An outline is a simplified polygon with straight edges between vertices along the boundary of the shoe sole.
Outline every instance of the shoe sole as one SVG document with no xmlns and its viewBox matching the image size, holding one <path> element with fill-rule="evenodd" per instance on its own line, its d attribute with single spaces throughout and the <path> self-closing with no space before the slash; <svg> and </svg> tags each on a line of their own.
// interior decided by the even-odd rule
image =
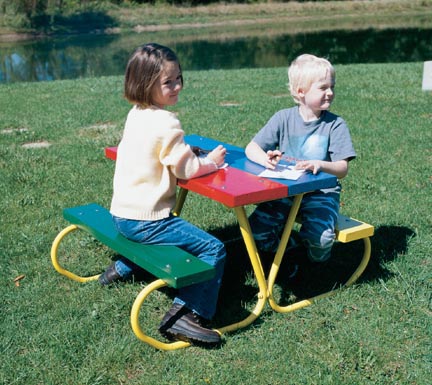
<svg viewBox="0 0 432 385">
<path fill-rule="evenodd" d="M 221 341 L 220 336 L 218 339 L 206 340 L 195 337 L 187 336 L 183 334 L 167 331 L 160 331 L 161 334 L 169 340 L 172 341 L 180 341 L 194 343 L 210 345 L 216 345 L 221 343 Z"/>
</svg>

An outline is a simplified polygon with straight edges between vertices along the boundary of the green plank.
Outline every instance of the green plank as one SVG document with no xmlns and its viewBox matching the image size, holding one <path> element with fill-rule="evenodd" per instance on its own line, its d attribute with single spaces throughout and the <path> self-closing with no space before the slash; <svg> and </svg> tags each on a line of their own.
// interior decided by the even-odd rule
<svg viewBox="0 0 432 385">
<path fill-rule="evenodd" d="M 93 203 L 90 204 L 64 209 L 63 215 L 65 219 L 83 229 L 91 234 L 99 241 L 133 262 L 155 276 L 164 280 L 170 287 L 179 288 L 211 279 L 214 275 L 214 268 L 208 264 L 204 262 L 184 251 L 174 246 L 150 245 L 145 245 L 128 240 L 118 232 L 113 223 L 111 215 L 108 210 L 97 204 Z"/>
</svg>

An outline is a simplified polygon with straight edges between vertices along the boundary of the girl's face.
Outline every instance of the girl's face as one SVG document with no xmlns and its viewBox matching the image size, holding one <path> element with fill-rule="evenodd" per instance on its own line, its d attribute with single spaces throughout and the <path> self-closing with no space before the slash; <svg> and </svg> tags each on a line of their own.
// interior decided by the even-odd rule
<svg viewBox="0 0 432 385">
<path fill-rule="evenodd" d="M 335 82 L 330 73 L 327 73 L 325 77 L 319 81 L 313 82 L 308 90 L 304 92 L 302 91 L 299 93 L 303 100 L 305 106 L 306 106 L 313 111 L 317 112 L 329 109 L 332 102 L 334 98 L 334 90 Z"/>
<path fill-rule="evenodd" d="M 163 68 L 160 75 L 158 79 L 155 83 L 152 90 L 153 96 L 153 104 L 162 109 L 167 106 L 175 105 L 178 101 L 178 95 L 182 88 L 181 72 L 179 66 L 178 62 L 170 62 L 168 61 L 164 63 Z"/>
</svg>

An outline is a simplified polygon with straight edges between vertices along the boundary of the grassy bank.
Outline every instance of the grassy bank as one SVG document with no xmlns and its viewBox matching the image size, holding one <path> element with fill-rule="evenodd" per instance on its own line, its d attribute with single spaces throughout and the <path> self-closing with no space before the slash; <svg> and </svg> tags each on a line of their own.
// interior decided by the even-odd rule
<svg viewBox="0 0 432 385">
<path fill-rule="evenodd" d="M 146 30 L 159 30 L 165 28 L 169 28 L 173 25 L 178 28 L 182 28 L 190 26 L 200 27 L 216 25 L 223 25 L 241 28 L 254 25 L 257 29 L 261 26 L 282 26 L 290 32 L 299 29 L 313 30 L 330 28 L 335 25 L 342 26 L 352 24 L 360 27 L 365 24 L 388 24 L 401 22 L 404 17 L 406 27 L 421 15 L 424 15 L 423 22 L 427 21 L 427 15 L 432 12 L 430 0 L 423 1 L 415 0 L 411 2 L 400 0 L 373 1 L 360 1 L 276 2 L 267 2 L 251 4 L 215 4 L 206 6 L 190 7 L 155 7 L 143 6 L 132 9 L 124 8 L 113 14 L 125 28 L 132 28 Z"/>
<path fill-rule="evenodd" d="M 145 32 L 183 30 L 204 30 L 231 36 L 270 33 L 293 33 L 301 31 L 308 31 L 341 29 L 388 28 L 431 28 L 432 0 L 371 0 L 364 1 L 272 2 L 261 2 L 250 4 L 215 4 L 194 7 L 184 6 L 173 6 L 161 4 L 153 5 L 125 5 L 119 6 L 103 3 L 94 9 L 83 9 L 55 18 L 47 18 L 47 22 L 55 20 L 52 25 L 41 25 L 37 28 L 17 24 L 22 23 L 17 15 L 0 15 L 0 39 L 4 40 L 20 38 L 34 38 L 34 34 L 91 32 L 104 33 Z"/>
<path fill-rule="evenodd" d="M 349 124 L 358 155 L 344 183 L 342 212 L 376 225 L 376 233 L 372 240 L 372 259 L 365 274 L 355 286 L 308 308 L 286 315 L 267 311 L 251 327 L 226 336 L 224 345 L 215 351 L 195 347 L 170 353 L 157 351 L 138 341 L 131 330 L 129 322 L 130 306 L 142 286 L 142 282 L 129 282 L 110 289 L 102 288 L 96 283 L 78 284 L 56 273 L 50 263 L 49 251 L 54 237 L 67 224 L 62 218 L 62 208 L 94 201 L 109 206 L 114 163 L 104 158 L 103 147 L 117 144 L 129 106 L 122 98 L 122 77 L 0 85 L 0 171 L 2 176 L 0 210 L 0 280 L 1 316 L 0 325 L 0 383 L 5 384 L 104 384 L 191 384 L 258 384 L 423 385 L 428 383 L 431 369 L 431 259 L 432 240 L 430 215 L 432 162 L 431 143 L 432 93 L 421 91 L 422 63 L 337 66 L 337 94 L 333 111 L 343 116 Z M 286 90 L 286 68 L 269 69 L 187 72 L 180 103 L 175 107 L 187 133 L 196 133 L 243 146 L 276 110 L 293 104 Z M 223 324 L 243 316 L 255 301 L 256 288 L 241 241 L 228 246 L 229 256 L 216 323 Z M 183 211 L 185 218 L 226 240 L 237 234 L 236 220 L 230 210 L 191 194 Z M 109 263 L 113 254 L 84 235 L 76 237 L 63 252 L 71 266 L 84 274 L 98 272 Z M 303 296 L 333 284 L 334 276 L 360 257 L 361 244 L 335 246 L 333 266 L 307 287 L 285 288 L 280 281 L 278 288 L 287 296 Z M 143 310 L 143 328 L 154 328 L 169 305 L 172 293 L 168 291 L 154 296 Z M 13 279 L 24 275 L 18 285 Z"/>
</svg>

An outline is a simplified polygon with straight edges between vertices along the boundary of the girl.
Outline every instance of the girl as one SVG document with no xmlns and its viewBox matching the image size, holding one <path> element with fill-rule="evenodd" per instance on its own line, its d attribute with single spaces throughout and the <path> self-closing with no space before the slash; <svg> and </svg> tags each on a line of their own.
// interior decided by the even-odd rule
<svg viewBox="0 0 432 385">
<path fill-rule="evenodd" d="M 126 67 L 124 92 L 126 98 L 133 106 L 127 117 L 122 139 L 118 147 L 113 186 L 113 195 L 110 210 L 117 228 L 128 239 L 145 244 L 173 245 L 181 248 L 216 268 L 216 276 L 211 280 L 180 289 L 171 309 L 166 313 L 159 327 L 161 333 L 171 339 L 211 344 L 220 342 L 220 336 L 217 332 L 202 325 L 201 318 L 211 319 L 215 313 L 217 300 L 222 277 L 226 252 L 223 243 L 212 236 L 180 218 L 173 215 L 171 211 L 176 203 L 176 178 L 189 179 L 216 171 L 224 162 L 226 150 L 223 146 L 218 146 L 204 158 L 198 157 L 184 141 L 184 132 L 179 121 L 174 113 L 167 111 L 164 107 L 175 105 L 184 84 L 180 64 L 174 52 L 169 48 L 156 44 L 147 44 L 135 50 Z M 110 266 L 98 280 L 103 286 L 131 276 L 135 265 L 125 259 L 120 259 Z"/>
</svg>

